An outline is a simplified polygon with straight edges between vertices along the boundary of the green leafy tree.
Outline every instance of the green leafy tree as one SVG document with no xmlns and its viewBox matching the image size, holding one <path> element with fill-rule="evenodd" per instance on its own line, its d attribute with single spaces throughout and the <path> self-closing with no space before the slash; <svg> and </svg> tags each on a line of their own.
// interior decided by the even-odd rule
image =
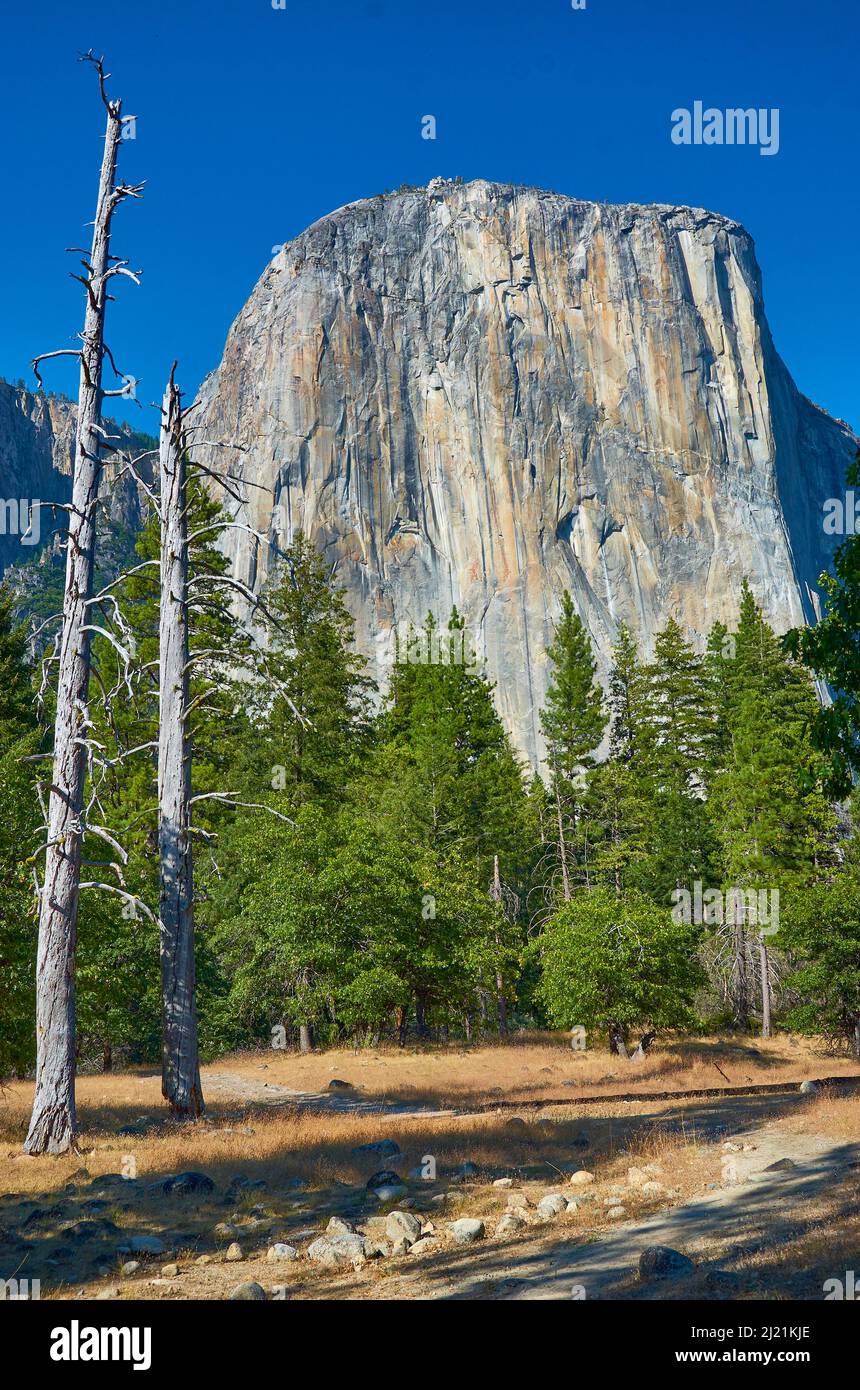
<svg viewBox="0 0 860 1390">
<path fill-rule="evenodd" d="M 619 897 L 609 888 L 595 888 L 562 905 L 547 925 L 540 940 L 543 969 L 540 991 L 550 1019 L 558 1028 L 580 1027 L 606 1035 L 613 1051 L 626 1054 L 633 1029 L 643 1030 L 640 1048 L 645 1051 L 659 1030 L 689 1027 L 694 1023 L 692 1000 L 702 977 L 695 955 L 696 928 L 673 922 L 670 913 L 634 889 Z"/>
<path fill-rule="evenodd" d="M 726 738 L 722 770 L 712 778 L 710 811 L 720 840 L 720 864 L 723 887 L 763 890 L 785 900 L 818 878 L 834 857 L 835 818 L 816 779 L 817 759 L 808 738 L 818 704 L 808 674 L 787 656 L 744 582 L 733 658 L 724 662 L 723 703 Z M 774 985 L 772 961 L 761 922 L 745 922 L 742 917 L 726 927 L 732 938 L 731 949 L 721 955 L 731 963 L 731 995 L 738 1024 L 744 1028 L 749 1022 L 754 988 L 759 994 L 763 1036 L 770 1035 Z"/>
<path fill-rule="evenodd" d="M 788 1013 L 786 1023 L 805 1032 L 822 1033 L 833 1042 L 846 1047 L 860 1060 L 860 878 L 856 865 L 833 877 L 831 881 L 814 885 L 805 892 L 794 896 L 779 935 L 780 945 L 790 952 L 797 964 L 787 983 L 801 999 Z"/>
<path fill-rule="evenodd" d="M 346 1034 L 371 1042 L 388 1028 L 403 1034 L 408 1008 L 416 1003 L 421 1021 L 428 1026 L 434 1015 L 445 1020 L 465 1008 L 478 983 L 491 984 L 496 957 L 491 949 L 494 924 L 503 932 L 495 906 L 469 869 L 453 857 L 441 870 L 430 855 L 389 834 L 376 822 L 351 808 L 335 818 L 321 807 L 307 804 L 298 811 L 294 829 L 264 825 L 250 850 L 249 874 L 242 914 L 221 933 L 221 950 L 233 980 L 230 1004 L 247 1028 L 258 1032 L 272 1028 L 307 1029 L 330 1041 Z"/>
</svg>

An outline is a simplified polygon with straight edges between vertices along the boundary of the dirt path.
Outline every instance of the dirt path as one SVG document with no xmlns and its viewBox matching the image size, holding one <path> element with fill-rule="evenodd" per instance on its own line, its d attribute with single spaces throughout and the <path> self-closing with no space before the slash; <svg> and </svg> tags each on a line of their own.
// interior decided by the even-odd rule
<svg viewBox="0 0 860 1390">
<path fill-rule="evenodd" d="M 799 1208 L 828 1187 L 834 1187 L 860 1158 L 860 1145 L 834 1144 L 817 1136 L 787 1133 L 785 1129 L 769 1126 L 743 1137 L 757 1146 L 753 1152 L 728 1153 L 727 1157 L 736 1167 L 736 1183 L 702 1195 L 694 1200 L 637 1223 L 628 1223 L 591 1245 L 566 1248 L 553 1257 L 553 1268 L 527 1276 L 524 1287 L 510 1295 L 520 1299 L 559 1298 L 573 1282 L 583 1285 L 589 1298 L 611 1295 L 612 1289 L 628 1280 L 637 1269 L 640 1252 L 648 1245 L 665 1245 L 693 1257 L 718 1249 L 738 1254 L 767 1242 L 773 1247 L 797 1229 Z M 787 1160 L 795 1166 L 768 1172 L 772 1164 Z M 650 1296 L 654 1290 L 639 1284 L 640 1296 Z M 637 1296 L 634 1287 L 627 1296 Z"/>
<path fill-rule="evenodd" d="M 226 1072 L 206 1072 L 205 1085 L 207 1097 L 228 1102 L 238 1101 L 249 1105 L 278 1107 L 291 1104 L 317 1111 L 339 1114 L 411 1117 L 439 1117 L 453 1112 L 387 1100 L 364 1100 L 361 1093 L 351 1088 L 316 1093 L 296 1090 L 276 1083 L 255 1081 L 236 1073 Z"/>
<path fill-rule="evenodd" d="M 742 1141 L 755 1149 L 728 1155 L 736 1165 L 736 1182 L 640 1221 L 625 1222 L 589 1243 L 565 1241 L 558 1226 L 550 1225 L 537 1238 L 533 1227 L 525 1238 L 504 1243 L 492 1242 L 472 1247 L 467 1256 L 445 1251 L 386 1282 L 384 1298 L 410 1298 L 535 1300 L 628 1298 L 646 1299 L 674 1294 L 693 1298 L 705 1291 L 704 1279 L 710 1269 L 730 1270 L 751 1251 L 777 1247 L 803 1223 L 803 1208 L 850 1176 L 860 1161 L 860 1144 L 833 1143 L 818 1136 L 791 1133 L 773 1123 L 743 1132 Z M 637 1276 L 639 1254 L 648 1245 L 667 1245 L 690 1256 L 698 1266 L 695 1275 L 678 1286 L 640 1283 Z M 794 1166 L 768 1172 L 771 1164 L 788 1159 Z"/>
<path fill-rule="evenodd" d="M 384 1099 L 364 1099 L 360 1090 L 350 1087 L 322 1092 L 301 1091 L 278 1083 L 257 1081 L 234 1072 L 206 1072 L 205 1092 L 216 1099 L 273 1107 L 291 1104 L 319 1111 L 346 1114 L 396 1115 L 406 1117 L 457 1115 L 463 1117 L 503 1111 L 525 1112 L 562 1106 L 568 1108 L 588 1107 L 598 1104 L 648 1104 L 673 1100 L 723 1102 L 752 1097 L 779 1099 L 796 1097 L 799 1090 L 797 1081 L 741 1086 L 677 1090 L 597 1093 L 588 1095 L 509 1099 L 503 1097 L 484 1104 L 440 1108 Z M 859 1089 L 860 1075 L 820 1077 L 815 1084 L 835 1091 Z"/>
</svg>

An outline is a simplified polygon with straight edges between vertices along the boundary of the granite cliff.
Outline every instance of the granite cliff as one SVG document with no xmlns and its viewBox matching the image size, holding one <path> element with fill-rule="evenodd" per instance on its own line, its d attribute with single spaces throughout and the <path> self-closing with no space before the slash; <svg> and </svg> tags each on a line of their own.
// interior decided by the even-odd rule
<svg viewBox="0 0 860 1390">
<path fill-rule="evenodd" d="M 600 205 L 520 186 L 434 181 L 428 187 L 362 200 L 329 214 L 282 248 L 264 272 L 230 331 L 221 364 L 202 387 L 202 437 L 241 443 L 246 453 L 210 450 L 209 466 L 244 473 L 250 485 L 241 518 L 267 539 L 262 545 L 242 529 L 224 533 L 236 577 L 258 589 L 299 527 L 332 558 L 356 619 L 358 642 L 384 686 L 394 626 L 459 609 L 493 680 L 501 713 L 524 754 L 541 757 L 538 716 L 547 681 L 545 653 L 563 589 L 570 590 L 605 667 L 619 619 L 637 631 L 645 649 L 671 613 L 701 638 L 715 619 L 732 620 L 744 574 L 778 630 L 814 617 L 814 585 L 836 542 L 822 531 L 824 500 L 841 494 L 856 438 L 798 391 L 770 339 L 752 238 L 738 223 L 706 210 L 672 206 Z M 31 420 L 44 468 L 49 466 L 49 421 Z M 54 422 L 51 448 L 65 457 L 68 438 Z"/>
</svg>

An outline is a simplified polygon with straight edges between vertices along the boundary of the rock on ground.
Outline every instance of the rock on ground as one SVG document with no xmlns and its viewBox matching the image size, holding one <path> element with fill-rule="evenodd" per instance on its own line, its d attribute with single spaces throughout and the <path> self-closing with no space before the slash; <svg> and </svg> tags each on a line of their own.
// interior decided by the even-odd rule
<svg viewBox="0 0 860 1390">
<path fill-rule="evenodd" d="M 327 1268 L 341 1268 L 353 1266 L 364 1261 L 368 1253 L 365 1239 L 357 1234 L 343 1234 L 331 1236 L 321 1236 L 308 1247 L 307 1256 L 313 1262 Z"/>
<path fill-rule="evenodd" d="M 385 1226 L 386 1236 L 395 1243 L 405 1239 L 410 1245 L 419 1239 L 421 1232 L 421 1222 L 408 1211 L 396 1210 L 388 1214 Z"/>
<path fill-rule="evenodd" d="M 266 1294 L 264 1289 L 259 1283 L 252 1281 L 248 1281 L 239 1285 L 229 1294 L 229 1301 L 266 1301 Z"/>
<path fill-rule="evenodd" d="M 484 1223 L 480 1219 L 462 1218 L 450 1223 L 448 1230 L 453 1240 L 459 1244 L 470 1244 L 482 1238 L 485 1233 Z"/>
<path fill-rule="evenodd" d="M 651 1246 L 644 1249 L 639 1256 L 639 1280 L 664 1280 L 678 1278 L 692 1273 L 695 1264 L 688 1257 L 670 1247 L 660 1246 Z"/>
</svg>

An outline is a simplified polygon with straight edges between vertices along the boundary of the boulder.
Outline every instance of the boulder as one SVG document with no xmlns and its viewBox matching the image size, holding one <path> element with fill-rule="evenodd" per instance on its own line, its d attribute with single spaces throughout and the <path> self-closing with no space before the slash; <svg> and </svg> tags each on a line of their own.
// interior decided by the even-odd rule
<svg viewBox="0 0 860 1390">
<path fill-rule="evenodd" d="M 316 1240 L 308 1247 L 307 1256 L 312 1262 L 327 1268 L 335 1268 L 354 1267 L 364 1262 L 367 1257 L 366 1240 L 356 1233 L 329 1236 L 325 1235 Z"/>
<path fill-rule="evenodd" d="M 513 1210 L 508 1210 L 501 1218 L 497 1224 L 495 1232 L 497 1236 L 503 1236 L 513 1234 L 522 1229 L 528 1224 L 526 1218 L 521 1211 Z"/>
<path fill-rule="evenodd" d="M 330 1235 L 343 1235 L 355 1233 L 355 1227 L 353 1223 L 348 1220 L 337 1216 L 332 1216 L 329 1221 L 326 1228 L 326 1233 Z"/>
<path fill-rule="evenodd" d="M 649 1246 L 640 1253 L 639 1262 L 639 1278 L 643 1281 L 660 1281 L 685 1277 L 693 1272 L 694 1264 L 688 1257 L 670 1247 L 660 1246 Z"/>
<path fill-rule="evenodd" d="M 165 1195 L 182 1197 L 207 1195 L 213 1191 L 215 1185 L 212 1179 L 203 1173 L 192 1171 L 188 1171 L 169 1178 L 162 1184 L 162 1190 Z"/>
<path fill-rule="evenodd" d="M 281 1242 L 277 1242 L 270 1247 L 267 1253 L 267 1260 L 272 1263 L 289 1262 L 296 1261 L 299 1257 L 299 1252 L 294 1246 Z"/>
<path fill-rule="evenodd" d="M 397 1184 L 384 1185 L 371 1189 L 371 1194 L 382 1204 L 399 1201 L 405 1198 L 408 1190 L 404 1184 L 399 1183 Z"/>
<path fill-rule="evenodd" d="M 131 1237 L 126 1243 L 131 1253 L 140 1254 L 159 1255 L 165 1253 L 166 1248 L 164 1242 L 158 1237 L 151 1235 L 140 1235 Z"/>
<path fill-rule="evenodd" d="M 485 1233 L 484 1223 L 480 1219 L 461 1218 L 449 1224 L 448 1228 L 451 1238 L 458 1244 L 470 1244 L 482 1239 Z"/>
<path fill-rule="evenodd" d="M 410 1245 L 419 1239 L 421 1233 L 421 1222 L 408 1211 L 396 1210 L 389 1213 L 386 1220 L 385 1229 L 386 1236 L 394 1243 L 405 1239 Z"/>
<path fill-rule="evenodd" d="M 476 1178 L 480 1175 L 480 1169 L 474 1162 L 466 1161 L 457 1168 L 452 1176 L 452 1181 L 457 1182 L 464 1182 L 472 1180 Z"/>
<path fill-rule="evenodd" d="M 379 1188 L 385 1186 L 391 1186 L 402 1185 L 402 1180 L 399 1174 L 392 1170 L 379 1170 L 372 1175 L 367 1181 L 366 1186 L 368 1190 Z"/>
<path fill-rule="evenodd" d="M 352 1154 L 358 1157 L 372 1157 L 378 1159 L 383 1159 L 387 1157 L 396 1157 L 401 1155 L 401 1151 L 397 1143 L 389 1138 L 364 1144 L 352 1148 Z"/>
<path fill-rule="evenodd" d="M 567 1210 L 567 1200 L 559 1193 L 550 1193 L 541 1198 L 537 1206 L 537 1211 L 540 1218 L 545 1221 L 553 1220 Z"/>
<path fill-rule="evenodd" d="M 267 1297 L 264 1288 L 258 1283 L 253 1281 L 249 1281 L 238 1285 L 229 1295 L 229 1301 L 266 1301 Z"/>
</svg>

